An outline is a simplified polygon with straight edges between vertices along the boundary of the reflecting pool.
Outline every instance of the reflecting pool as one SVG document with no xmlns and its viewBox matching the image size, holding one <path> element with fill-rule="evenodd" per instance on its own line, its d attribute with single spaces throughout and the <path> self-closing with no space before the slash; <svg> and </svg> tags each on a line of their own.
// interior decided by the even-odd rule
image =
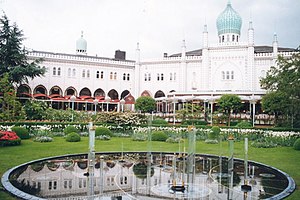
<svg viewBox="0 0 300 200">
<path fill-rule="evenodd" d="M 294 189 L 294 181 L 286 174 L 272 167 L 253 162 L 248 162 L 247 168 L 248 174 L 245 181 L 244 170 L 245 172 L 243 160 L 234 159 L 234 164 L 233 177 L 228 171 L 228 159 L 224 157 L 220 157 L 212 155 L 207 155 L 195 154 L 192 161 L 184 154 L 179 153 L 143 152 L 128 152 L 124 153 L 118 152 L 104 152 L 95 154 L 95 163 L 91 167 L 87 154 L 69 155 L 38 160 L 17 167 L 11 170 L 4 175 L 8 177 L 9 181 L 2 178 L 3 186 L 8 190 L 16 195 L 25 199 L 31 199 L 38 198 L 55 200 L 64 199 L 107 199 L 111 200 L 124 199 L 200 199 L 237 199 L 265 199 L 270 198 L 281 199 L 290 194 Z"/>
</svg>

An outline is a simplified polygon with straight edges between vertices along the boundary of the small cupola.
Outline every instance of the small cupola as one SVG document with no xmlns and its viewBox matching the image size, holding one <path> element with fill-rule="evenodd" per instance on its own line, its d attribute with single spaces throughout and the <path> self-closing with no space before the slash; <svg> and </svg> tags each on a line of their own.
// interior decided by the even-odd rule
<svg viewBox="0 0 300 200">
<path fill-rule="evenodd" d="M 83 31 L 81 32 L 81 36 L 76 42 L 76 53 L 79 54 L 86 55 L 87 53 L 87 42 L 83 37 Z"/>
</svg>

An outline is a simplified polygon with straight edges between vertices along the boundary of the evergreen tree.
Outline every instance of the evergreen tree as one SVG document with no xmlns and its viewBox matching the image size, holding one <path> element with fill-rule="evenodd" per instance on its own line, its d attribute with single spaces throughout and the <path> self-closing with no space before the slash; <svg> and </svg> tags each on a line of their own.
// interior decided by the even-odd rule
<svg viewBox="0 0 300 200">
<path fill-rule="evenodd" d="M 2 98 L 0 98 L 0 120 L 3 121 L 13 121 L 17 120 L 24 119 L 24 112 L 23 110 L 20 102 L 16 100 L 16 93 L 12 85 L 10 84 L 9 83 L 8 79 L 8 75 L 6 72 L 0 80 L 0 96 L 2 96 Z"/>
<path fill-rule="evenodd" d="M 0 78 L 2 78 L 4 74 L 8 73 L 8 79 L 9 83 L 14 84 L 20 84 L 26 82 L 28 82 L 28 78 L 33 78 L 41 76 L 45 73 L 45 69 L 38 66 L 38 64 L 43 60 L 39 59 L 35 60 L 32 62 L 28 62 L 27 55 L 28 51 L 22 46 L 22 42 L 24 39 L 23 31 L 19 29 L 15 22 L 12 26 L 6 15 L 0 18 L 0 27 L 1 25 L 0 32 Z"/>
</svg>

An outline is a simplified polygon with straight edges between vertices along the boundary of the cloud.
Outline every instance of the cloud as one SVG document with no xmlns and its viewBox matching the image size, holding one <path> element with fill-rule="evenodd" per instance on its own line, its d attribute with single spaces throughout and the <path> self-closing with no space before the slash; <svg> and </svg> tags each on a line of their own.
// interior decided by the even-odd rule
<svg viewBox="0 0 300 200">
<path fill-rule="evenodd" d="M 180 52 L 182 39 L 186 40 L 188 50 L 198 49 L 202 47 L 202 35 L 204 23 L 208 25 L 209 37 L 210 44 L 217 43 L 216 18 L 225 9 L 227 0 L 116 0 L 42 0 L 28 0 L 24 1 L 16 0 L 4 0 L 0 5 L 11 21 L 16 22 L 27 38 L 24 43 L 27 47 L 37 50 L 68 53 L 75 53 L 75 47 L 76 41 L 80 36 L 81 31 L 84 31 L 84 37 L 88 43 L 88 54 L 104 57 L 113 57 L 115 50 L 119 49 L 127 52 L 128 59 L 135 59 L 136 42 L 140 42 L 142 58 L 162 57 L 164 51 L 170 54 Z M 272 44 L 273 32 L 277 32 L 280 46 L 297 47 L 300 43 L 300 31 L 298 9 L 300 5 L 300 0 L 272 0 L 262 0 L 242 1 L 232 0 L 232 6 L 242 17 L 243 21 L 242 32 L 242 40 L 247 41 L 247 35 L 248 21 L 252 18 L 255 31 L 255 45 Z"/>
</svg>

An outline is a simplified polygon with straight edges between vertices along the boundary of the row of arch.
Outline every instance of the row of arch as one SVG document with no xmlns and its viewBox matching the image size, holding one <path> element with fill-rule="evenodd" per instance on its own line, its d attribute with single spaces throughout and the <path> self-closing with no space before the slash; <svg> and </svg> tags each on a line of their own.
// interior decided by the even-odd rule
<svg viewBox="0 0 300 200">
<path fill-rule="evenodd" d="M 54 86 L 48 91 L 46 87 L 42 85 L 40 85 L 36 86 L 33 90 L 26 84 L 21 84 L 17 89 L 17 96 L 20 97 L 32 97 L 40 99 L 45 99 L 49 98 L 54 99 L 65 98 L 69 98 L 73 95 L 82 98 L 95 98 L 99 100 L 104 100 L 104 98 L 108 96 L 111 100 L 119 100 L 124 99 L 128 96 L 131 95 L 129 91 L 130 90 L 126 90 L 122 91 L 120 95 L 119 94 L 115 89 L 112 89 L 106 93 L 103 89 L 99 88 L 97 89 L 92 93 L 90 89 L 86 87 L 82 88 L 79 92 L 75 88 L 71 86 L 69 87 L 64 91 L 58 86 Z M 156 91 L 154 95 L 152 95 L 150 91 L 146 90 L 144 90 L 141 94 L 141 96 L 151 96 L 155 98 L 164 97 L 166 96 L 164 92 L 160 90 Z M 175 91 L 171 91 L 169 92 L 173 92 Z M 133 96 L 133 100 L 135 100 Z"/>
</svg>

